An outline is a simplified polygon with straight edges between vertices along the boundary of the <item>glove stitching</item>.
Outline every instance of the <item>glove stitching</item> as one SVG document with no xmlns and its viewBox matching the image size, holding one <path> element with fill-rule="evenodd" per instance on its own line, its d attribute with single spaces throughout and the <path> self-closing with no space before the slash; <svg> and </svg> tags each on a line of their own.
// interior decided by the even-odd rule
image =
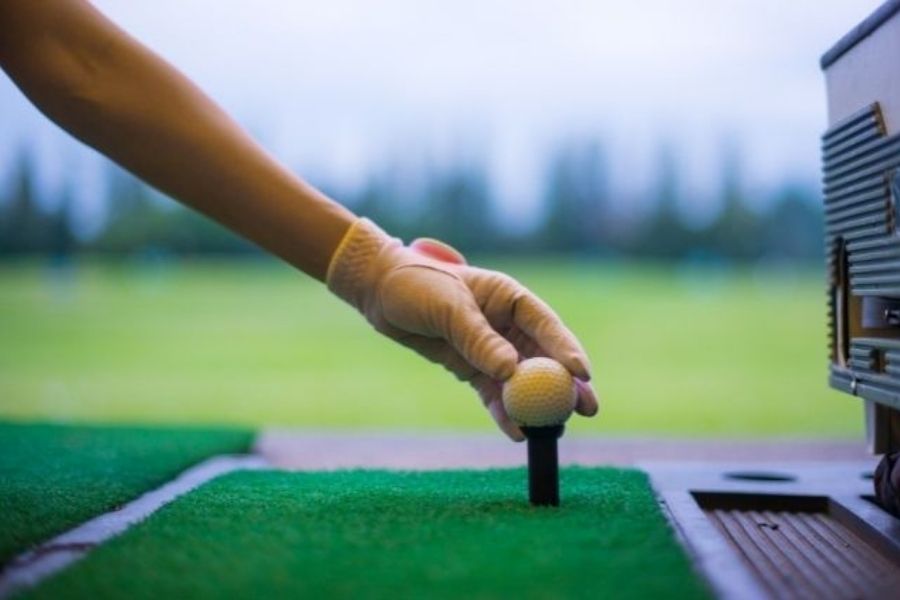
<svg viewBox="0 0 900 600">
<path fill-rule="evenodd" d="M 398 265 L 392 268 L 392 271 L 397 271 L 412 268 L 422 268 L 447 275 L 464 284 L 466 283 L 459 275 L 453 272 L 437 266 L 424 263 L 414 263 L 412 264 L 404 264 Z"/>
</svg>

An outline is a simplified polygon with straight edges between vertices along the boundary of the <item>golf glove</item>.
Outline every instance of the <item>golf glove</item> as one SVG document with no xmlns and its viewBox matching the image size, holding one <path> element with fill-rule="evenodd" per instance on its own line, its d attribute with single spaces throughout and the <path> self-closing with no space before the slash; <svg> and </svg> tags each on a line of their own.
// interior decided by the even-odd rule
<svg viewBox="0 0 900 600">
<path fill-rule="evenodd" d="M 576 412 L 589 417 L 597 412 L 597 398 L 589 384 L 590 368 L 586 354 L 575 337 L 547 305 L 514 279 L 502 273 L 469 266 L 461 254 L 449 246 L 435 240 L 419 239 L 405 247 L 399 239 L 389 236 L 368 219 L 361 218 L 352 225 L 331 258 L 326 279 L 329 289 L 361 312 L 376 330 L 450 370 L 461 380 L 470 382 L 501 429 L 514 440 L 520 441 L 525 438 L 505 412 L 501 399 L 501 386 L 513 373 L 519 360 L 533 356 L 549 356 L 564 365 L 576 379 L 578 394 Z"/>
</svg>

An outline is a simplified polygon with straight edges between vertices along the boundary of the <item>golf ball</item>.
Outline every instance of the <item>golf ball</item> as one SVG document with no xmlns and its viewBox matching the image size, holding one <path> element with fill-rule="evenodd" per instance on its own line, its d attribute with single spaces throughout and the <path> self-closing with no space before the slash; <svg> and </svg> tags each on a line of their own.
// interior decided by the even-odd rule
<svg viewBox="0 0 900 600">
<path fill-rule="evenodd" d="M 566 421 L 573 411 L 576 400 L 576 390 L 573 377 L 561 364 L 551 358 L 537 357 L 522 361 L 511 378 L 504 383 L 502 393 L 502 401 L 508 415 L 519 425 L 540 427 L 560 424 Z"/>
</svg>

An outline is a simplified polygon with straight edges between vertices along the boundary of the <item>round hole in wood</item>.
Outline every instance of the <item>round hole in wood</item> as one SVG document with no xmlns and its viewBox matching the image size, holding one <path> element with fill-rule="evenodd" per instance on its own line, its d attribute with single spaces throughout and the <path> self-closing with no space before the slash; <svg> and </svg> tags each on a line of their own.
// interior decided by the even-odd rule
<svg viewBox="0 0 900 600">
<path fill-rule="evenodd" d="M 747 481 L 774 482 L 782 483 L 796 481 L 796 477 L 792 475 L 782 473 L 758 471 L 736 471 L 724 473 L 724 478 L 729 479 Z"/>
</svg>

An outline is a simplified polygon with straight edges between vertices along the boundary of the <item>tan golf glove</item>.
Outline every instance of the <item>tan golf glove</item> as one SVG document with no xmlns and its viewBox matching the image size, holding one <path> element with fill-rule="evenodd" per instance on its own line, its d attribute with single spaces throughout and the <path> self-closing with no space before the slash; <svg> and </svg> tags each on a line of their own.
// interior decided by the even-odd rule
<svg viewBox="0 0 900 600">
<path fill-rule="evenodd" d="M 469 266 L 457 251 L 435 240 L 419 239 L 407 247 L 399 240 L 390 236 L 364 217 L 353 224 L 332 257 L 327 274 L 327 284 L 330 290 L 359 310 L 379 332 L 415 350 L 427 359 L 441 364 L 462 380 L 470 382 L 501 429 L 514 440 L 521 441 L 525 437 L 504 411 L 501 399 L 501 384 L 512 375 L 519 359 L 534 356 L 549 356 L 564 365 L 576 378 L 579 394 L 575 412 L 590 417 L 598 411 L 597 399 L 589 384 L 590 368 L 586 354 L 575 337 L 547 305 L 514 279 L 502 273 Z"/>
</svg>

